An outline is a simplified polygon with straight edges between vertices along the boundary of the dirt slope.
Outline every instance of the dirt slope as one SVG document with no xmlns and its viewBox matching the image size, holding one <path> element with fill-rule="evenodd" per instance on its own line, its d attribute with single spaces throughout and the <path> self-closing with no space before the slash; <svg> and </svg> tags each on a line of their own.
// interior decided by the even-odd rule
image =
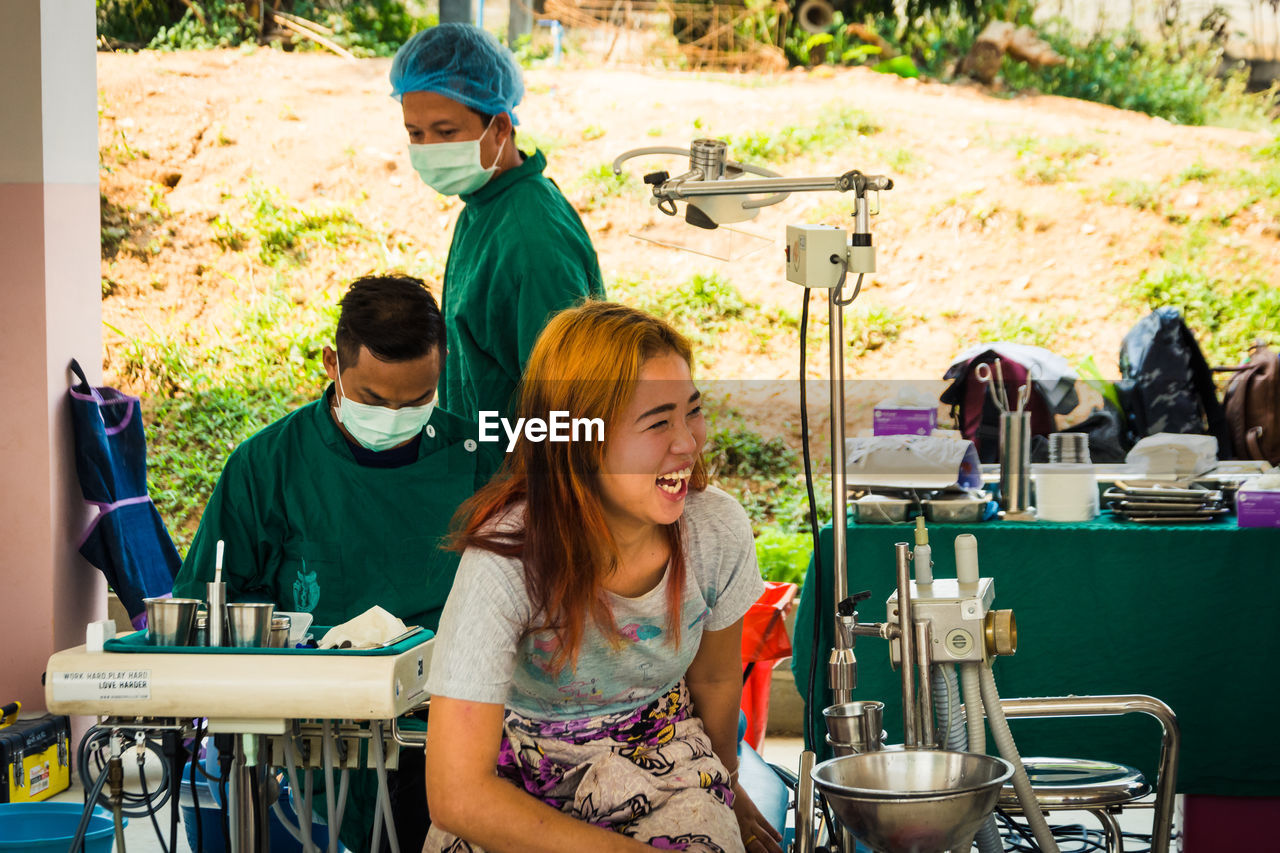
<svg viewBox="0 0 1280 853">
<path fill-rule="evenodd" d="M 788 175 L 835 174 L 852 168 L 893 174 L 897 184 L 872 222 L 880 263 L 852 313 L 897 316 L 898 335 L 851 358 L 848 369 L 857 379 L 938 379 L 954 355 L 998 320 L 1014 319 L 1043 331 L 1047 344 L 1073 361 L 1091 353 L 1112 376 L 1121 336 L 1143 311 L 1124 296 L 1127 288 L 1179 232 L 1169 215 L 1103 201 L 1114 179 L 1162 182 L 1197 163 L 1224 171 L 1248 166 L 1260 135 L 1223 129 L 1180 127 L 1142 115 L 1060 98 L 999 99 L 977 89 L 901 80 L 861 69 L 771 76 L 713 75 L 619 69 L 529 70 L 528 95 L 518 111 L 521 132 L 550 145 L 550 175 L 583 207 L 594 192 L 581 176 L 634 146 L 686 145 L 697 135 L 729 136 L 820 123 L 822 114 L 845 106 L 867 113 L 881 131 L 845 139 L 832 154 L 808 154 L 774 167 Z M 129 337 L 162 334 L 195 346 L 229 325 L 235 307 L 275 281 L 302 303 L 377 265 L 406 266 L 426 275 L 440 275 L 457 204 L 424 187 L 409 168 L 398 106 L 387 95 L 387 60 L 346 61 L 332 56 L 261 51 L 99 56 L 102 193 L 128 232 L 117 251 L 103 253 L 108 378 L 122 385 L 121 356 Z M 676 286 L 694 273 L 718 273 L 770 311 L 798 312 L 801 291 L 783 278 L 782 235 L 786 222 L 846 222 L 838 195 L 799 194 L 744 226 L 775 241 L 765 250 L 733 263 L 658 247 L 628 235 L 651 214 L 637 177 L 650 165 L 682 171 L 678 158 L 632 161 L 635 187 L 583 214 L 608 278 L 620 276 L 654 289 Z M 268 267 L 251 247 L 237 251 L 215 242 L 217 222 L 244 222 L 243 198 L 254 187 L 278 187 L 293 205 L 342 205 L 382 237 L 380 246 L 313 251 L 303 263 Z M 798 376 L 795 331 L 784 329 L 763 342 L 746 329 L 720 337 L 702 375 L 724 379 L 780 379 Z M 1226 238 L 1280 264 L 1274 223 L 1249 210 L 1236 217 Z M 1212 190 L 1183 189 L 1169 203 L 1183 220 L 1209 216 L 1219 200 Z M 817 349 L 810 375 L 825 376 L 825 353 Z M 661 225 L 675 235 L 689 230 L 669 222 Z"/>
</svg>

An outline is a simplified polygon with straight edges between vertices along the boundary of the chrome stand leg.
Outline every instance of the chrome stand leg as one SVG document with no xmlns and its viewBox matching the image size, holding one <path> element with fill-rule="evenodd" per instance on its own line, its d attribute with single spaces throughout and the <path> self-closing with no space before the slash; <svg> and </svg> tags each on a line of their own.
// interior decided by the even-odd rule
<svg viewBox="0 0 1280 853">
<path fill-rule="evenodd" d="M 245 735 L 236 735 L 228 791 L 230 812 L 229 821 L 231 825 L 231 853 L 256 853 L 257 829 L 251 781 L 251 777 L 257 768 L 247 764 L 245 752 Z"/>
<path fill-rule="evenodd" d="M 1099 820 L 1103 827 L 1107 853 L 1123 853 L 1123 834 L 1114 815 L 1105 809 L 1099 809 L 1092 812 Z"/>
</svg>

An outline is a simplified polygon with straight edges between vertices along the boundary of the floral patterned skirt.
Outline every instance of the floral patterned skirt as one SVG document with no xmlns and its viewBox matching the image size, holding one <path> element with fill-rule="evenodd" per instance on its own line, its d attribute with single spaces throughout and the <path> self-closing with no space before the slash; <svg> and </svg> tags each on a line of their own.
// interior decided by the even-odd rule
<svg viewBox="0 0 1280 853">
<path fill-rule="evenodd" d="M 567 721 L 533 720 L 507 709 L 497 774 L 544 802 L 583 821 L 635 838 L 657 849 L 712 853 L 743 853 L 727 771 L 714 753 L 700 719 L 691 714 L 688 693 L 682 681 L 650 704 L 633 711 Z M 423 850 L 427 853 L 483 853 L 482 848 L 432 827 Z"/>
</svg>

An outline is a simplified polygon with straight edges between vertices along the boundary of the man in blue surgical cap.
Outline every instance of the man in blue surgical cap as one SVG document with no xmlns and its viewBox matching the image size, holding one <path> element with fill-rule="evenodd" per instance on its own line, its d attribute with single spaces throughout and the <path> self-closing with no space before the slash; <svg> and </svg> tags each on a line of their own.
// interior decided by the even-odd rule
<svg viewBox="0 0 1280 853">
<path fill-rule="evenodd" d="M 597 257 L 580 219 L 556 185 L 543 174 L 547 161 L 540 151 L 526 157 L 515 145 L 515 110 L 525 91 L 515 57 L 484 30 L 467 24 L 445 23 L 415 34 L 395 55 L 390 76 L 394 96 L 401 103 L 412 165 L 424 182 L 444 195 L 458 195 L 466 204 L 457 221 L 444 276 L 442 302 L 450 345 L 440 383 L 439 406 L 472 421 L 484 410 L 513 417 L 516 387 L 534 341 L 552 314 L 587 297 L 605 296 Z"/>
</svg>

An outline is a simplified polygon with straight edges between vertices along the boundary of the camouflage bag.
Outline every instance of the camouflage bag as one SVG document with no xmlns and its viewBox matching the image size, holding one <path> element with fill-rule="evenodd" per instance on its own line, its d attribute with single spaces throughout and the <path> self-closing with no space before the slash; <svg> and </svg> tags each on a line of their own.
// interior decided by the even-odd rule
<svg viewBox="0 0 1280 853">
<path fill-rule="evenodd" d="M 1157 309 L 1139 321 L 1124 337 L 1120 353 L 1121 380 L 1117 383 L 1131 443 L 1157 433 L 1208 434 L 1217 438 L 1219 458 L 1230 458 L 1231 443 L 1223 408 L 1218 398 L 1211 371 L 1193 335 L 1176 308 L 1166 306 Z"/>
</svg>

